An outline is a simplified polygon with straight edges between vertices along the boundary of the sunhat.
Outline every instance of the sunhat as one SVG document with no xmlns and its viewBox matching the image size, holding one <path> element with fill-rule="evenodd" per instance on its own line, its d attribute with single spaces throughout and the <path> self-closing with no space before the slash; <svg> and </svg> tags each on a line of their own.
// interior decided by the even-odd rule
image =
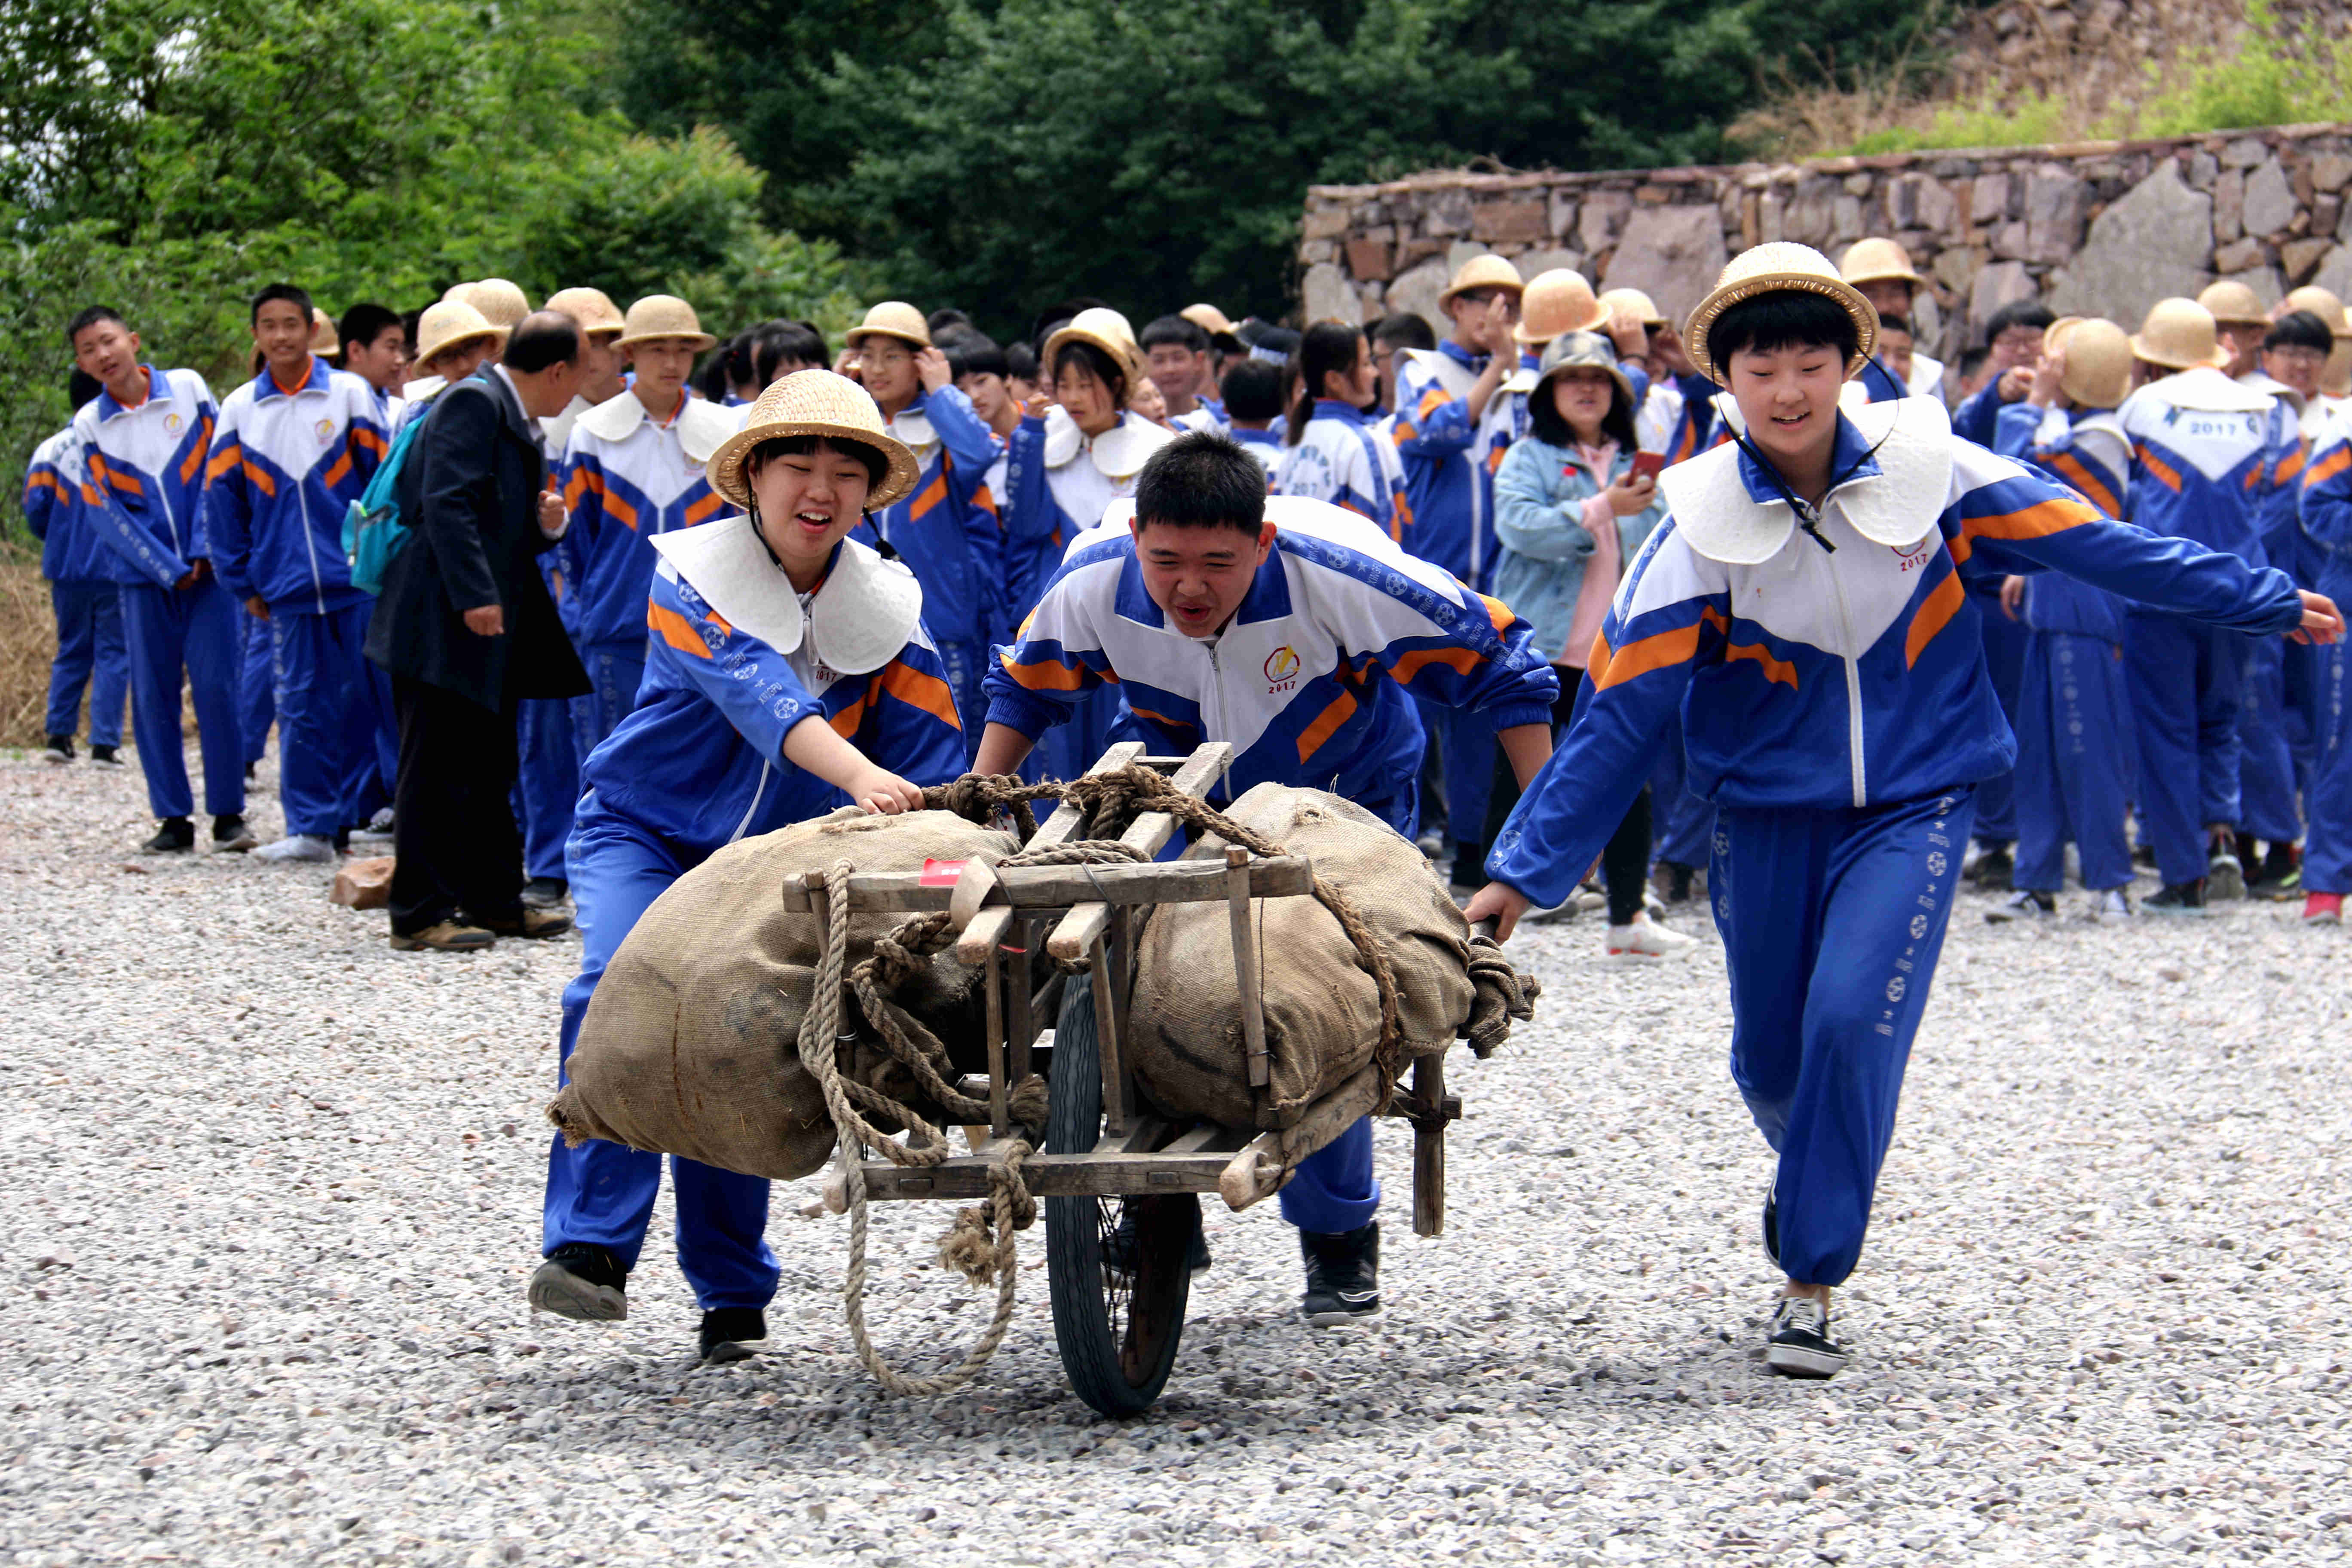
<svg viewBox="0 0 2352 1568">
<path fill-rule="evenodd" d="M 1864 282 L 1892 280 L 1906 282 L 1916 289 L 1928 281 L 1914 270 L 1906 250 L 1896 241 L 1882 237 L 1865 237 L 1850 246 L 1842 260 L 1838 273 L 1845 282 L 1858 285 Z"/>
<path fill-rule="evenodd" d="M 2065 355 L 2060 387 L 2073 403 L 2089 408 L 2112 408 L 2119 405 L 2130 392 L 2134 353 L 2130 339 L 2121 327 L 2103 319 L 2063 318 L 2044 331 L 2044 352 Z"/>
<path fill-rule="evenodd" d="M 418 320 L 416 364 L 422 368 L 442 353 L 480 337 L 501 342 L 507 334 L 507 329 L 492 325 L 470 304 L 461 300 L 439 301 L 426 308 Z"/>
<path fill-rule="evenodd" d="M 340 352 L 341 343 L 334 321 L 323 310 L 314 306 L 312 312 L 312 334 L 309 351 L 317 357 L 331 357 Z"/>
<path fill-rule="evenodd" d="M 1683 334 L 1686 353 L 1696 369 L 1721 385 L 1728 380 L 1708 353 L 1707 338 L 1713 323 L 1727 309 L 1760 295 L 1779 291 L 1810 292 L 1832 300 L 1846 310 L 1856 327 L 1857 349 L 1845 368 L 1848 377 L 1858 372 L 1875 346 L 1878 324 L 1875 310 L 1853 283 L 1841 277 L 1821 252 L 1797 242 L 1781 241 L 1760 244 L 1734 258 L 1720 273 L 1716 288 L 1690 312 Z"/>
<path fill-rule="evenodd" d="M 1612 315 L 1622 314 L 1640 321 L 1645 328 L 1664 328 L 1671 325 L 1650 297 L 1641 289 L 1630 288 L 1619 288 L 1603 291 L 1599 297 L 1600 305 L 1607 307 Z"/>
<path fill-rule="evenodd" d="M 2210 313 L 2218 324 L 2268 326 L 2269 317 L 2259 298 L 2250 287 L 2240 281 L 2225 279 L 2210 285 L 2200 293 L 2196 301 Z"/>
<path fill-rule="evenodd" d="M 1048 337 L 1039 361 L 1049 375 L 1062 347 L 1072 342 L 1087 343 L 1110 355 L 1122 368 L 1131 382 L 1139 373 L 1143 360 L 1129 322 L 1122 313 L 1106 307 L 1094 307 L 1082 310 Z"/>
<path fill-rule="evenodd" d="M 1246 347 L 1239 334 L 1235 324 L 1220 310 L 1213 304 L 1202 302 L 1186 307 L 1179 313 L 1181 319 L 1190 321 L 1209 334 L 1213 342 L 1222 340 L 1218 345 L 1228 352 Z"/>
<path fill-rule="evenodd" d="M 471 281 L 460 281 L 447 288 L 441 298 L 445 301 L 455 301 L 467 300 L 472 285 Z"/>
<path fill-rule="evenodd" d="M 1457 296 L 1467 291 L 1486 289 L 1505 289 L 1516 293 L 1523 293 L 1525 285 L 1515 266 L 1507 258 L 1492 254 L 1482 254 L 1468 260 L 1456 271 L 1448 286 L 1440 295 L 1438 304 L 1441 311 Z"/>
<path fill-rule="evenodd" d="M 2304 286 L 2289 292 L 2283 302 L 2287 310 L 2303 310 L 2319 316 L 2329 327 L 2335 337 L 2340 342 L 2352 335 L 2352 331 L 2347 331 L 2347 311 L 2343 301 L 2330 290 L 2315 286 Z"/>
<path fill-rule="evenodd" d="M 489 278 L 468 284 L 463 296 L 491 325 L 512 329 L 531 312 L 528 299 L 518 285 L 504 279 Z"/>
<path fill-rule="evenodd" d="M 2228 350 L 2220 346 L 2214 316 L 2194 300 L 2178 297 L 2158 300 L 2148 310 L 2140 331 L 2129 337 L 2129 346 L 2137 358 L 2165 368 L 2179 370 L 2226 365 L 2231 356 Z"/>
<path fill-rule="evenodd" d="M 560 290 L 546 300 L 544 309 L 572 316 L 583 333 L 591 337 L 606 332 L 617 334 L 625 331 L 625 317 L 610 298 L 601 290 L 587 287 L 574 287 Z"/>
<path fill-rule="evenodd" d="M 1606 325 L 1612 312 L 1597 300 L 1584 276 L 1571 268 L 1553 268 L 1539 274 L 1525 285 L 1521 299 L 1521 320 L 1513 331 L 1517 342 L 1531 346 L 1550 342 L 1566 333 L 1592 331 Z"/>
<path fill-rule="evenodd" d="M 843 339 L 848 348 L 856 349 L 869 336 L 880 335 L 902 340 L 919 348 L 933 347 L 926 319 L 912 304 L 892 300 L 876 305 L 868 310 L 860 325 L 848 331 Z"/>
<path fill-rule="evenodd" d="M 1600 332 L 1590 331 L 1571 331 L 1554 337 L 1543 353 L 1532 392 L 1538 392 L 1556 376 L 1571 368 L 1587 367 L 1606 370 L 1630 405 L 1633 396 L 1631 383 L 1619 363 L 1612 341 Z"/>
<path fill-rule="evenodd" d="M 691 342 L 697 353 L 715 346 L 716 339 L 702 331 L 694 310 L 684 300 L 674 296 L 659 294 L 640 298 L 630 306 L 625 318 L 622 334 L 615 341 L 617 346 L 627 347 L 638 342 L 660 339 L 680 339 Z"/>
<path fill-rule="evenodd" d="M 808 369 L 784 376 L 766 388 L 745 413 L 743 427 L 717 448 L 705 466 L 710 485 L 725 499 L 748 511 L 751 506 L 750 489 L 742 471 L 742 460 L 753 447 L 768 440 L 798 436 L 814 436 L 861 444 L 885 455 L 888 473 L 869 492 L 865 504 L 867 512 L 877 511 L 913 491 L 920 471 L 911 450 L 889 434 L 874 399 L 862 386 L 829 370 Z"/>
</svg>

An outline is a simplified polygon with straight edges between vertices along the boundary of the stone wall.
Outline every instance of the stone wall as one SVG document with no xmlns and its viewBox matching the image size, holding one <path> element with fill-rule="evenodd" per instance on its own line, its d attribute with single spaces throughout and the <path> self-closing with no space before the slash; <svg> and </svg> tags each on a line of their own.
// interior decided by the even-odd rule
<svg viewBox="0 0 2352 1568">
<path fill-rule="evenodd" d="M 1443 334 L 1435 297 L 1465 258 L 1489 250 L 1511 258 L 1526 278 L 1551 267 L 1575 267 L 1600 287 L 1641 287 L 1677 321 L 1702 297 L 1730 254 L 1764 240 L 1798 239 L 1832 254 L 1865 234 L 1899 238 L 1933 287 L 1914 308 L 1922 345 L 1948 359 L 1979 337 L 1983 321 L 2004 302 L 2038 296 L 2061 312 L 2105 315 L 2136 328 L 2149 303 L 2231 276 L 2248 283 L 2267 301 L 2307 281 L 2352 297 L 2352 125 L 2326 123 L 2156 141 L 1837 158 L 1814 162 L 1578 174 L 1497 174 L 1434 172 L 1378 185 L 1310 187 L 1299 252 L 1305 319 L 1360 321 L 1402 309 L 1424 314 Z"/>
</svg>

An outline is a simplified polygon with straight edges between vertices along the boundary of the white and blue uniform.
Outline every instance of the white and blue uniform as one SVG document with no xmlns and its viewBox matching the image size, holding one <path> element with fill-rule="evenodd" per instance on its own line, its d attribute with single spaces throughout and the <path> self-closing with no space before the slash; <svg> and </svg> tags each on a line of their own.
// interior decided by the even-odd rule
<svg viewBox="0 0 2352 1568">
<path fill-rule="evenodd" d="M 656 536 L 715 520 L 729 509 L 709 485 L 704 468 L 712 453 L 740 428 L 740 414 L 684 394 L 667 419 L 656 421 L 635 393 L 625 392 L 575 416 L 562 459 L 560 480 L 571 522 L 546 571 L 562 573 L 568 581 L 564 622 L 587 668 L 592 690 L 571 700 L 576 756 L 584 759 L 612 732 L 635 702 L 648 656 L 645 613 L 654 570 Z"/>
<path fill-rule="evenodd" d="M 1341 400 L 1319 399 L 1296 443 L 1284 448 L 1273 475 L 1271 493 L 1296 496 L 1328 502 L 1363 516 L 1400 545 L 1412 521 L 1402 462 L 1393 445 L 1380 441 L 1360 410 Z"/>
<path fill-rule="evenodd" d="M 2291 582 L 2234 558 L 2108 522 L 2078 498 L 2008 460 L 1951 437 L 1941 405 L 1916 399 L 1864 407 L 1839 421 L 1830 492 L 1807 532 L 1777 483 L 1743 447 L 1718 448 L 1664 472 L 1670 517 L 1652 534 L 1618 592 L 1565 738 L 1496 840 L 1489 872 L 1542 907 L 1568 898 L 1643 783 L 1674 713 L 1681 710 L 1693 787 L 1718 805 L 1709 886 L 1726 949 L 1734 1013 L 1732 1075 L 1780 1163 L 1776 1184 L 1780 1265 L 1792 1280 L 1835 1286 L 1857 1262 L 1908 1056 L 1948 920 L 1977 782 L 2010 771 L 2016 749 L 1983 665 L 1978 602 L 1963 589 L 1966 576 L 2056 569 L 2154 605 L 2251 631 L 2284 631 L 2302 616 Z"/>
<path fill-rule="evenodd" d="M 1531 644 L 1532 628 L 1500 604 L 1475 595 L 1443 571 L 1406 555 L 1363 519 L 1323 502 L 1277 496 L 1265 508 L 1277 531 L 1275 545 L 1234 617 L 1212 638 L 1178 632 L 1145 589 L 1127 507 L 1113 510 L 1098 540 L 1079 542 L 1011 647 L 1000 647 L 988 677 L 989 719 L 1034 739 L 1066 720 L 1089 692 L 1115 683 L 1147 744 L 1161 754 L 1181 754 L 1206 742 L 1227 741 L 1235 749 L 1223 799 L 1265 782 L 1327 789 L 1354 801 L 1412 837 L 1423 734 L 1410 695 L 1482 712 L 1492 729 L 1549 723 L 1558 679 Z M 1284 1215 L 1307 1231 L 1339 1234 L 1368 1224 L 1379 1205 L 1368 1119 L 1305 1163 L 1281 1196 Z"/>
<path fill-rule="evenodd" d="M 2287 706 L 2287 665 L 2297 664 L 2298 685 L 2308 685 L 2307 658 L 2316 650 L 2276 637 L 2242 638 L 2238 729 L 2241 752 L 2239 830 L 2273 846 L 2292 843 L 2302 836 L 2298 773 Z M 2288 573 L 2307 587 L 2300 533 L 2302 480 L 2310 446 L 2300 421 L 2304 400 L 2293 389 L 2257 371 L 2237 378 L 2239 384 L 2273 397 L 2282 412 L 2274 426 L 2275 442 L 2259 500 L 2264 563 Z"/>
<path fill-rule="evenodd" d="M 787 826 L 848 803 L 845 794 L 784 760 L 783 742 L 795 725 L 813 719 L 828 724 L 871 761 L 919 785 L 949 782 L 964 772 L 965 748 L 943 668 L 919 620 L 920 595 L 909 574 L 853 541 L 838 547 L 825 583 L 809 595 L 794 595 L 743 516 L 663 536 L 648 603 L 649 654 L 639 701 L 589 759 L 566 859 L 584 950 L 581 972 L 563 993 L 560 1054 L 567 1060 L 599 980 L 628 932 L 660 893 L 724 845 Z M 764 1307 L 775 1292 L 779 1266 L 764 1241 L 769 1182 L 672 1157 L 679 1263 L 703 1310 Z M 580 1242 L 608 1248 L 626 1270 L 637 1262 L 659 1184 L 661 1156 L 598 1140 L 568 1149 L 560 1135 L 551 1141 L 544 1206 L 544 1251 Z"/>
<path fill-rule="evenodd" d="M 71 427 L 38 444 L 28 465 L 21 507 L 30 531 L 42 544 L 41 570 L 49 585 L 57 635 L 45 718 L 45 734 L 70 736 L 78 729 L 84 689 L 90 693 L 89 738 L 93 746 L 118 746 L 130 667 L 117 583 L 110 574 L 110 562 L 86 511 L 79 486 L 66 479 L 59 461 L 71 447 Z"/>
<path fill-rule="evenodd" d="M 2238 633 L 2142 603 L 2127 617 L 2126 646 L 2140 763 L 2137 808 L 2167 886 L 2196 881 L 2207 875 L 2209 826 L 2235 826 L 2240 817 L 2239 706 L 2246 652 Z M 2133 521 L 2152 533 L 2185 539 L 2257 566 L 2265 564 L 2261 502 L 2289 416 L 2269 395 L 2239 385 L 2216 369 L 2202 368 L 2167 376 L 2135 391 L 2116 412 L 2134 449 L 2126 506 Z"/>
<path fill-rule="evenodd" d="M 2309 711 L 2314 754 L 2305 801 L 2307 822 L 2301 884 L 2306 893 L 2352 895 L 2352 661 L 2347 661 L 2345 643 L 2311 648 Z M 2302 528 L 2312 587 L 2341 605 L 2352 603 L 2352 424 L 2338 413 L 2323 416 L 2304 475 Z"/>
<path fill-rule="evenodd" d="M 152 812 L 158 819 L 187 817 L 194 809 L 181 730 L 183 676 L 196 710 L 208 815 L 241 815 L 246 802 L 240 709 L 243 616 L 236 598 L 210 574 L 184 591 L 175 586 L 212 553 L 205 531 L 205 471 L 218 415 L 203 377 L 185 369 L 164 372 L 142 365 L 148 391 L 142 403 L 129 408 L 106 391 L 78 412 L 68 437 L 81 457 L 87 515 L 114 569 L 131 661 L 133 727 Z"/>
<path fill-rule="evenodd" d="M 1275 474 L 1285 450 L 1282 437 L 1270 429 L 1260 430 L 1234 425 L 1224 431 L 1266 471 L 1269 495 L 1275 493 Z M 1379 439 L 1387 440 L 1382 423 L 1374 426 L 1374 434 Z"/>
<path fill-rule="evenodd" d="M 2125 887 L 2134 879 L 2126 828 L 2137 753 L 2123 647 L 2126 605 L 2114 594 L 2059 573 L 2027 577 L 2019 618 L 2028 630 L 2017 721 L 2018 762 L 2013 773 L 2018 834 L 2013 886 L 2054 895 L 2063 885 L 2063 845 L 2072 840 L 2078 847 L 2082 886 L 2095 891 Z M 2129 440 L 2111 410 L 2043 410 L 2021 401 L 2000 408 L 1996 426 L 2000 454 L 2028 464 L 2072 489 L 2110 521 L 2123 518 L 2130 468 Z"/>
<path fill-rule="evenodd" d="M 385 457 L 388 444 L 369 384 L 312 357 L 309 377 L 295 389 L 280 387 L 268 369 L 231 393 L 221 407 L 205 475 L 205 529 L 221 585 L 240 601 L 257 596 L 266 603 L 275 705 L 281 735 L 281 803 L 288 833 L 329 838 L 360 820 L 362 802 L 377 783 L 384 683 L 362 651 L 373 598 L 352 584 L 341 542 L 342 519 Z"/>
</svg>

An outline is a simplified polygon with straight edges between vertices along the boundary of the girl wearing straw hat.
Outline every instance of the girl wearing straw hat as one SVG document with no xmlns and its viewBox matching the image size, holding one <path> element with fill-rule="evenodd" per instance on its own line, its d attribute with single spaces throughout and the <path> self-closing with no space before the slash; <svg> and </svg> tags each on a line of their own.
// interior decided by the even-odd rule
<svg viewBox="0 0 2352 1568">
<path fill-rule="evenodd" d="M 942 665 L 921 622 L 922 591 L 909 570 L 848 537 L 867 516 L 908 494 L 919 470 L 863 389 L 830 371 L 805 370 L 779 380 L 750 406 L 743 426 L 709 458 L 710 489 L 743 513 L 657 536 L 647 616 L 652 646 L 639 702 L 589 759 L 567 859 L 584 949 L 581 973 L 564 992 L 561 1047 L 567 1058 L 604 967 L 640 915 L 669 885 L 723 846 L 852 804 L 886 814 L 920 807 L 919 785 L 947 782 L 964 772 L 965 747 Z M 589 1321 L 626 1316 L 625 1277 L 639 1257 L 659 1181 L 660 1156 L 599 1141 L 568 1149 L 559 1136 L 550 1149 L 542 1264 L 528 1287 L 532 1306 Z M 768 1182 L 674 1158 L 680 1264 L 702 1309 L 700 1348 L 708 1360 L 738 1360 L 766 1336 L 762 1310 L 775 1290 L 779 1268 L 764 1240 Z"/>
<path fill-rule="evenodd" d="M 1858 290 L 1879 316 L 1910 318 L 1916 291 L 1928 282 L 1914 270 L 1906 248 L 1893 239 L 1874 237 L 1858 240 L 1848 248 L 1841 261 L 1840 273 L 1844 281 Z M 1912 353 L 1907 375 L 1897 376 L 1874 359 L 1864 365 L 1859 379 L 1871 403 L 1912 396 L 1940 397 L 1944 365 L 1929 355 Z"/>
<path fill-rule="evenodd" d="M 445 387 L 473 374 L 502 344 L 507 330 L 494 325 L 471 305 L 462 300 L 443 300 L 426 308 L 417 321 L 417 352 L 412 367 L 420 374 L 402 387 L 402 419 L 415 416 L 425 402 Z"/>
<path fill-rule="evenodd" d="M 1694 787 L 1718 805 L 1709 883 L 1731 980 L 1733 1077 L 1780 1163 L 1763 1222 L 1765 1247 L 1788 1278 L 1764 1350 L 1768 1365 L 1791 1376 L 1829 1377 L 1848 1360 L 1830 1333 L 1829 1296 L 1858 1262 L 1911 1039 L 1918 1027 L 1950 910 L 1977 782 L 2011 771 L 2016 749 L 1983 667 L 1979 612 L 1962 585 L 1967 575 L 2054 569 L 2168 610 L 2247 630 L 2334 639 L 2343 625 L 2332 604 L 2237 557 L 2112 522 L 2071 491 L 1953 435 L 1940 403 L 1911 397 L 1841 411 L 1839 388 L 1868 362 L 1878 321 L 1870 302 L 1809 247 L 1773 242 L 1738 256 L 1692 314 L 1685 336 L 1693 362 L 1730 390 L 1736 441 L 1663 471 L 1668 514 L 1637 555 L 1591 647 L 1574 721 L 1496 841 L 1489 883 L 1465 911 L 1511 927 L 1525 910 L 1568 898 L 1643 784 L 1672 714 L 1682 710 Z"/>
</svg>

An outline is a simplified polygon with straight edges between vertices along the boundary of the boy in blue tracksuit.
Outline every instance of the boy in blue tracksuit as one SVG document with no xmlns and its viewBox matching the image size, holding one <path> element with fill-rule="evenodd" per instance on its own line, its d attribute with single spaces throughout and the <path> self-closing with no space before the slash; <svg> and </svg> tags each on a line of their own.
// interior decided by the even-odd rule
<svg viewBox="0 0 2352 1568">
<path fill-rule="evenodd" d="M 1115 682 L 1139 732 L 1157 752 L 1181 754 L 1208 741 L 1233 743 L 1229 796 L 1265 782 L 1329 790 L 1357 802 L 1411 837 L 1423 737 L 1411 696 L 1478 712 L 1494 730 L 1523 784 L 1548 755 L 1557 678 L 1532 643 L 1532 626 L 1440 570 L 1402 553 L 1364 518 L 1308 498 L 1266 498 L 1257 462 L 1223 435 L 1192 432 L 1168 444 L 1143 467 L 1132 508 L 1114 506 L 1097 540 L 1076 547 L 988 678 L 989 720 L 974 767 L 982 773 L 1013 773 L 1045 731 L 1068 719 L 1090 691 Z M 1333 1322 L 1377 1312 L 1378 1186 L 1369 1119 L 1303 1163 L 1281 1198 L 1283 1215 L 1298 1227 L 1308 1282 L 1303 1310 L 1310 1322 Z"/>
<path fill-rule="evenodd" d="M 27 468 L 21 507 L 32 535 L 42 543 L 41 572 L 49 585 L 57 633 L 45 721 L 45 759 L 55 765 L 70 763 L 83 692 L 89 689 L 91 757 L 100 765 L 116 765 L 130 663 L 122 625 L 117 583 L 110 575 L 110 558 L 86 513 L 79 478 L 68 478 L 72 443 L 70 426 L 37 445 Z M 72 376 L 77 410 L 98 394 L 84 372 Z"/>
<path fill-rule="evenodd" d="M 216 848 L 236 851 L 254 847 L 245 822 L 244 747 L 240 732 L 241 614 L 213 572 L 204 524 L 204 474 L 217 416 L 210 390 L 195 371 L 158 369 L 139 360 L 140 341 L 116 311 L 91 306 L 70 321 L 66 336 L 79 365 L 105 389 L 76 415 L 68 438 L 78 458 L 87 517 L 119 588 L 132 674 L 132 722 L 157 832 L 143 847 L 153 853 L 194 848 L 193 798 L 181 738 L 183 678 L 196 710 L 207 811 Z"/>
<path fill-rule="evenodd" d="M 254 853 L 271 860 L 331 861 L 376 776 L 380 688 L 362 652 L 373 600 L 352 583 L 341 540 L 344 512 L 362 493 L 389 447 L 373 389 L 361 377 L 331 369 L 310 353 L 311 304 L 302 289 L 281 283 L 261 290 L 252 307 L 253 336 L 266 361 L 262 373 L 230 394 L 221 407 L 205 479 L 205 526 L 219 583 L 269 628 L 281 748 L 280 798 L 288 837 Z"/>
<path fill-rule="evenodd" d="M 1950 910 L 1977 782 L 2011 768 L 2015 747 L 1985 671 L 1969 574 L 2056 569 L 2151 604 L 2251 631 L 2340 633 L 2334 606 L 2238 558 L 2110 523 L 2072 492 L 1950 434 L 1940 403 L 1910 397 L 1841 413 L 1838 388 L 1869 359 L 1877 321 L 1868 302 L 1809 247 L 1776 242 L 1742 253 L 1695 311 L 1685 335 L 1693 360 L 1729 387 L 1744 426 L 1738 442 L 1664 471 L 1669 517 L 1644 543 L 1594 644 L 1569 733 L 1500 836 L 1488 864 L 1495 879 L 1464 912 L 1504 921 L 1568 897 L 1643 783 L 1672 714 L 1680 708 L 1695 786 L 1719 806 L 1709 887 L 1725 944 L 1734 1014 L 1732 1075 L 1780 1163 L 1763 1239 L 1788 1280 L 1766 1343 L 1767 1364 L 1791 1376 L 1829 1377 L 1848 1360 L 1830 1333 L 1829 1294 L 1858 1260 L 1911 1040 L 1918 1027 Z"/>
<path fill-rule="evenodd" d="M 567 862 L 584 950 L 581 973 L 563 994 L 561 1050 L 568 1058 L 600 977 L 637 919 L 666 889 L 723 846 L 853 803 L 887 813 L 920 807 L 920 786 L 960 776 L 966 751 L 942 666 L 921 623 L 921 591 L 909 572 L 847 537 L 865 513 L 905 495 L 918 474 L 912 454 L 887 434 L 870 397 L 831 371 L 805 370 L 779 380 L 751 406 L 742 429 L 710 458 L 713 491 L 748 512 L 662 535 L 646 616 L 651 645 L 639 701 L 586 762 Z M 550 1152 L 541 1264 L 528 1289 L 533 1306 L 584 1321 L 625 1317 L 625 1278 L 638 1259 L 659 1184 L 660 1156 L 598 1140 L 568 1149 L 559 1135 Z M 679 1262 L 701 1307 L 700 1347 L 706 1360 L 737 1360 L 765 1338 L 764 1308 L 777 1287 L 779 1266 L 763 1240 L 769 1183 L 673 1158 Z"/>
<path fill-rule="evenodd" d="M 2341 924 L 2344 897 L 2352 891 L 2352 666 L 2342 645 L 2313 648 L 2312 685 L 2315 756 L 2305 797 L 2306 834 L 2302 862 L 2305 921 L 2311 925 Z M 2352 425 L 2335 415 L 2322 421 L 2305 475 L 2301 523 L 2317 591 L 2327 595 L 2352 594 Z"/>
</svg>

